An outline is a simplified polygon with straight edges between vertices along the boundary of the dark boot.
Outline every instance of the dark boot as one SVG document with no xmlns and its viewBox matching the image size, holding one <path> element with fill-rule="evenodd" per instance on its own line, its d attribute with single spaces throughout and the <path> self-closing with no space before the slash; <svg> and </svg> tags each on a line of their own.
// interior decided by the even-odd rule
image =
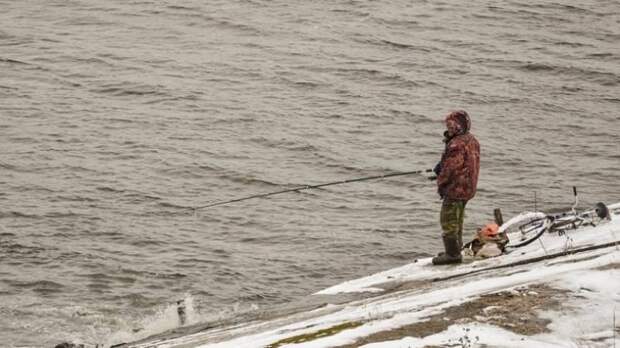
<svg viewBox="0 0 620 348">
<path fill-rule="evenodd" d="M 432 259 L 432 263 L 435 265 L 442 265 L 460 263 L 462 262 L 461 249 L 460 251 L 458 236 L 443 236 L 443 240 L 445 251 L 445 253 L 441 253 L 437 256 Z"/>
</svg>

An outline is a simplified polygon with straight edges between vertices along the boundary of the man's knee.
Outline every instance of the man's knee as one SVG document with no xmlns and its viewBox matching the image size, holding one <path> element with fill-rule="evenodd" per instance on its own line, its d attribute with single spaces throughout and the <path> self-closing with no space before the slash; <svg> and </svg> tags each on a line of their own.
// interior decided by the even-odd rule
<svg viewBox="0 0 620 348">
<path fill-rule="evenodd" d="M 440 222 L 443 233 L 441 234 L 444 236 L 458 235 L 462 228 L 462 218 L 464 211 L 464 206 L 463 202 L 444 202 L 441 212 L 440 217 Z"/>
<path fill-rule="evenodd" d="M 448 215 L 442 216 L 441 222 L 441 226 L 443 233 L 444 236 L 449 235 L 456 235 L 460 229 L 460 227 L 458 218 L 459 217 L 454 214 L 453 214 L 449 216 Z"/>
<path fill-rule="evenodd" d="M 442 225 L 442 236 L 458 236 L 458 232 L 459 232 L 458 226 L 446 225 Z"/>
</svg>

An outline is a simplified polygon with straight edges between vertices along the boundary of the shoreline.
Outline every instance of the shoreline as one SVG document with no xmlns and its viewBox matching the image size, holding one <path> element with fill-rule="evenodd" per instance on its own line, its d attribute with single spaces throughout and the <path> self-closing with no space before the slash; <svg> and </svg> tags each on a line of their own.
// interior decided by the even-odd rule
<svg viewBox="0 0 620 348">
<path fill-rule="evenodd" d="M 544 248 L 532 245 L 497 258 L 485 259 L 454 266 L 431 266 L 429 258 L 364 278 L 349 281 L 321 291 L 313 296 L 305 308 L 292 309 L 288 312 L 265 314 L 244 321 L 182 328 L 136 342 L 114 346 L 123 348 L 176 347 L 232 348 L 238 347 L 299 348 L 336 347 L 340 348 L 449 347 L 495 346 L 500 347 L 559 347 L 574 346 L 607 347 L 620 343 L 620 303 L 620 247 L 616 235 L 620 236 L 620 204 L 615 204 L 611 221 L 596 227 L 585 227 L 562 236 L 548 235 L 541 238 Z"/>
</svg>

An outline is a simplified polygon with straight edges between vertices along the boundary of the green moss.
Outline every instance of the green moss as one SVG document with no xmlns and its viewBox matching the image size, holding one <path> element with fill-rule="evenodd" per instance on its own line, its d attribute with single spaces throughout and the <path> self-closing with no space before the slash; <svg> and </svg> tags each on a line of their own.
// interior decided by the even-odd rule
<svg viewBox="0 0 620 348">
<path fill-rule="evenodd" d="M 360 322 L 348 322 L 346 323 L 340 324 L 329 328 L 310 333 L 295 336 L 280 340 L 265 347 L 266 348 L 277 348 L 283 345 L 290 344 L 294 344 L 306 342 L 325 337 L 329 336 L 334 335 L 345 330 L 355 328 L 360 326 L 364 323 Z"/>
</svg>

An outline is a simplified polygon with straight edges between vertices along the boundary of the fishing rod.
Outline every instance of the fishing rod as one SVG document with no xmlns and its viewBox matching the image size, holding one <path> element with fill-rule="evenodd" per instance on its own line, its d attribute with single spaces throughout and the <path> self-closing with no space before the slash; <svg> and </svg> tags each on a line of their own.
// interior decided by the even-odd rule
<svg viewBox="0 0 620 348">
<path fill-rule="evenodd" d="M 343 180 L 314 185 L 306 185 L 288 189 L 272 192 L 247 196 L 226 201 L 222 201 L 190 208 L 196 210 L 204 209 L 216 206 L 228 204 L 253 199 L 258 198 L 262 198 L 285 193 L 294 192 L 298 192 L 303 190 L 314 189 L 330 186 L 349 183 L 364 181 L 382 179 L 392 177 L 417 174 L 428 173 L 433 172 L 433 169 L 424 169 L 426 170 L 421 170 L 391 173 L 373 176 Z"/>
</svg>

